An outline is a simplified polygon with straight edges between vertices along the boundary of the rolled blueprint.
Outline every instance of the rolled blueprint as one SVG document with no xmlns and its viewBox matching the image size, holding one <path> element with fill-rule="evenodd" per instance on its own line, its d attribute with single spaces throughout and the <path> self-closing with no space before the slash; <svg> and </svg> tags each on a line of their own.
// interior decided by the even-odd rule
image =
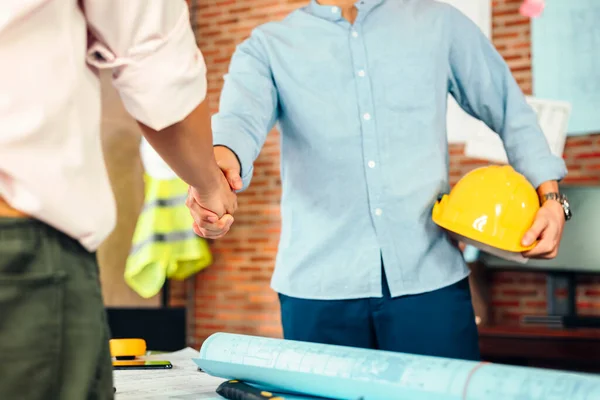
<svg viewBox="0 0 600 400">
<path fill-rule="evenodd" d="M 450 359 L 374 350 L 310 343 L 226 333 L 218 333 L 209 337 L 201 347 L 199 359 L 193 359 L 197 365 L 210 375 L 226 379 L 237 379 L 278 392 L 323 397 L 331 399 L 353 400 L 361 397 L 365 400 L 590 400 L 600 400 L 600 376 L 596 375 Z"/>
</svg>

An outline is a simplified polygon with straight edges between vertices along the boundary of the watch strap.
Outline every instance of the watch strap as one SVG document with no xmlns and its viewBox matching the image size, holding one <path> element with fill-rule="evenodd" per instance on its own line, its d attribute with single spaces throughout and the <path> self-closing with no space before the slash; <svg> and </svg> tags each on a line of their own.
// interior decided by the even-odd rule
<svg viewBox="0 0 600 400">
<path fill-rule="evenodd" d="M 547 201 L 548 200 L 555 200 L 561 202 L 562 202 L 563 197 L 560 193 L 556 192 L 550 192 L 543 195 L 543 202 Z"/>
<path fill-rule="evenodd" d="M 565 195 L 557 192 L 551 192 L 543 195 L 542 204 L 549 200 L 554 200 L 558 202 L 562 207 L 564 212 L 565 220 L 570 220 L 572 216 L 572 213 L 567 199 Z"/>
</svg>

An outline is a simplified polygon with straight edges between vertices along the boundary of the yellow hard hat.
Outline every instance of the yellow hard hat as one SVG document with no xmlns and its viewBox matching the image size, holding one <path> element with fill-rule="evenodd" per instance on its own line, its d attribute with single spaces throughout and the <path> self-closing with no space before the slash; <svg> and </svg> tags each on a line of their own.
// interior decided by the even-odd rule
<svg viewBox="0 0 600 400">
<path fill-rule="evenodd" d="M 433 207 L 432 218 L 435 223 L 445 229 L 458 235 L 494 248 L 511 252 L 522 252 L 532 249 L 537 243 L 524 247 L 521 243 L 523 237 L 534 221 L 536 214 L 540 207 L 539 198 L 535 189 L 524 176 L 518 173 L 511 166 L 489 166 L 476 169 L 468 173 L 454 186 L 449 195 L 444 195 Z"/>
</svg>

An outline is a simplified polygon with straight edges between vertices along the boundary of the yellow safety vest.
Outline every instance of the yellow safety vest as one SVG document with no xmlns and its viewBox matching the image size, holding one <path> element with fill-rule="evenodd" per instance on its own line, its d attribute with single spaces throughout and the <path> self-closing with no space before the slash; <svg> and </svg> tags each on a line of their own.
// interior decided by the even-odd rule
<svg viewBox="0 0 600 400">
<path fill-rule="evenodd" d="M 211 252 L 206 240 L 196 235 L 192 228 L 193 220 L 185 203 L 189 186 L 179 178 L 161 179 L 153 177 L 145 172 L 145 202 L 137 223 L 133 238 L 131 250 L 126 263 L 124 277 L 127 284 L 143 298 L 149 298 L 159 293 L 167 278 L 178 280 L 183 280 L 209 266 L 213 260 Z"/>
</svg>

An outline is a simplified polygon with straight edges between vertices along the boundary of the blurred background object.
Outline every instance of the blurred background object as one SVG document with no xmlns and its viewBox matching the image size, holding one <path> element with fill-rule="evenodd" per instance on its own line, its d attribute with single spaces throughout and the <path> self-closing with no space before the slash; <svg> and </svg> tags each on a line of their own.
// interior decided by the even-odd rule
<svg viewBox="0 0 600 400">
<path fill-rule="evenodd" d="M 521 14 L 527 17 L 533 18 L 538 17 L 542 14 L 545 6 L 545 0 L 524 0 L 519 9 Z"/>
<path fill-rule="evenodd" d="M 125 110 L 119 97 L 110 80 L 110 71 L 104 69 L 101 73 L 102 101 L 102 125 L 101 130 L 106 163 L 117 204 L 117 226 L 111 235 L 103 244 L 98 252 L 105 302 L 107 306 L 158 306 L 161 298 L 157 296 L 147 299 L 142 298 L 127 285 L 123 278 L 126 262 L 131 249 L 132 238 L 144 200 L 144 193 L 143 168 L 140 156 L 140 149 L 141 132 L 136 122 Z"/>
</svg>

